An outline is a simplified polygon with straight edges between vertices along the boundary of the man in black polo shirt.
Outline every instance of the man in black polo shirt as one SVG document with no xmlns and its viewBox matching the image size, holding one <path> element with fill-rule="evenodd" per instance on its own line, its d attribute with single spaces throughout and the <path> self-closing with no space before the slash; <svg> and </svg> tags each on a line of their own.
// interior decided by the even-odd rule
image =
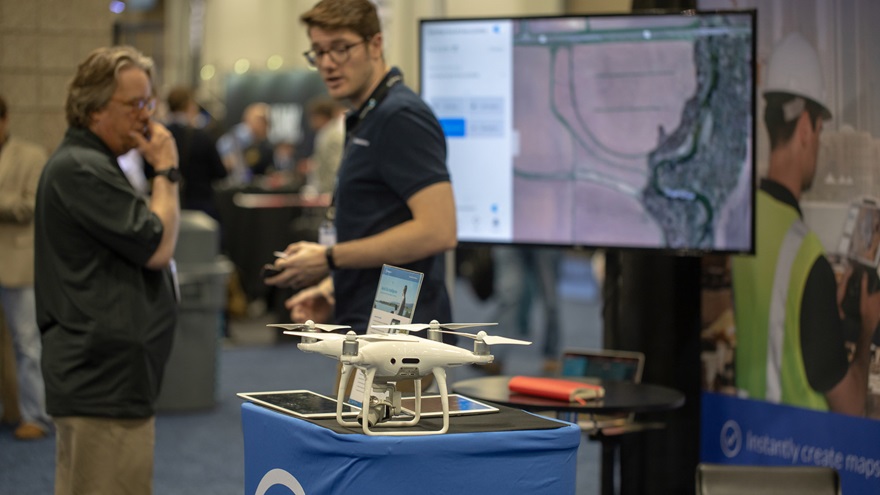
<svg viewBox="0 0 880 495">
<path fill-rule="evenodd" d="M 155 106 L 151 79 L 152 61 L 129 46 L 96 49 L 81 63 L 69 87 L 65 110 L 69 126 L 63 140 L 46 165 L 38 184 L 35 214 L 35 287 L 37 318 L 43 345 L 42 363 L 48 411 L 56 424 L 56 493 L 104 493 L 151 494 L 155 404 L 172 343 L 176 319 L 175 285 L 170 267 L 176 243 L 179 223 L 177 151 L 169 130 L 150 119 Z M 116 158 L 136 147 L 156 171 L 149 204 L 131 187 Z"/>
<path fill-rule="evenodd" d="M 324 245 L 302 242 L 288 246 L 286 258 L 277 260 L 276 266 L 284 269 L 283 273 L 268 279 L 267 283 L 305 288 L 286 302 L 294 320 L 330 321 L 335 303 L 335 322 L 352 326 L 359 333 L 366 330 L 382 264 L 390 264 L 425 273 L 413 322 L 447 321 L 451 319 L 450 301 L 444 283 L 444 252 L 457 246 L 455 210 L 449 174 L 445 164 L 446 152 L 445 139 L 438 121 L 422 99 L 403 84 L 401 71 L 386 66 L 382 49 L 383 39 L 375 7 L 369 0 L 322 0 L 300 18 L 307 27 L 312 48 L 304 55 L 318 69 L 332 98 L 347 100 L 353 109 L 346 119 L 347 141 L 334 195 L 335 221 L 335 238 Z"/>
</svg>

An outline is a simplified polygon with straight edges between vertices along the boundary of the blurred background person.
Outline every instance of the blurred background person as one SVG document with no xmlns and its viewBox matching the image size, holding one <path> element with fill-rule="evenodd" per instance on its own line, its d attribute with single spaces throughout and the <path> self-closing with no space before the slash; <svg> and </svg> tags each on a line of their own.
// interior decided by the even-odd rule
<svg viewBox="0 0 880 495">
<path fill-rule="evenodd" d="M 307 107 L 308 122 L 311 128 L 315 131 L 314 150 L 310 160 L 307 183 L 319 194 L 332 194 L 334 188 L 337 171 L 341 162 L 345 141 L 345 118 L 346 107 L 336 100 L 329 97 L 322 97 L 311 100 Z"/>
<path fill-rule="evenodd" d="M 229 174 L 229 184 L 234 185 L 240 185 L 249 184 L 255 176 L 260 176 L 270 171 L 274 161 L 274 149 L 268 139 L 269 127 L 269 104 L 259 102 L 248 105 L 243 112 L 242 121 L 220 137 L 217 142 L 217 148 L 223 163 Z"/>
<path fill-rule="evenodd" d="M 265 189 L 274 190 L 283 190 L 287 192 L 297 191 L 305 182 L 306 172 L 303 165 L 307 159 L 297 157 L 297 146 L 287 138 L 277 142 L 273 148 L 273 160 L 271 165 L 263 175 L 254 178 L 258 185 Z"/>
<path fill-rule="evenodd" d="M 532 310 L 535 306 L 535 298 L 539 297 L 543 305 L 543 314 L 538 318 L 543 326 L 543 337 L 542 352 L 544 359 L 542 370 L 547 374 L 555 374 L 559 369 L 559 310 L 558 297 L 559 269 L 563 254 L 559 248 L 540 248 L 524 246 L 498 246 L 493 247 L 494 272 L 495 276 L 494 289 L 498 304 L 495 320 L 499 324 L 498 329 L 512 337 L 522 338 L 531 334 Z M 503 364 L 506 352 L 503 345 L 492 351 L 496 356 L 496 361 L 482 368 L 486 373 L 497 374 L 503 372 Z"/>
<path fill-rule="evenodd" d="M 0 303 L 7 327 L 11 335 L 15 352 L 18 398 L 21 421 L 13 434 L 17 439 L 26 440 L 44 438 L 51 429 L 51 420 L 46 413 L 44 387 L 40 361 L 42 347 L 37 323 L 34 290 L 34 213 L 37 184 L 47 158 L 45 151 L 37 145 L 10 135 L 8 109 L 6 102 L 0 95 Z"/>
<path fill-rule="evenodd" d="M 297 165 L 296 154 L 296 145 L 289 140 L 282 140 L 275 145 L 274 150 L 274 169 L 278 172 L 293 174 L 296 173 L 295 169 Z"/>
<path fill-rule="evenodd" d="M 167 102 L 170 113 L 167 120 L 167 127 L 173 136 L 177 145 L 181 173 L 183 177 L 180 187 L 181 205 L 182 209 L 203 211 L 215 219 L 220 220 L 214 198 L 213 183 L 227 177 L 227 171 L 222 162 L 214 141 L 207 132 L 196 126 L 199 110 L 192 91 L 185 87 L 175 87 L 168 93 Z"/>
</svg>

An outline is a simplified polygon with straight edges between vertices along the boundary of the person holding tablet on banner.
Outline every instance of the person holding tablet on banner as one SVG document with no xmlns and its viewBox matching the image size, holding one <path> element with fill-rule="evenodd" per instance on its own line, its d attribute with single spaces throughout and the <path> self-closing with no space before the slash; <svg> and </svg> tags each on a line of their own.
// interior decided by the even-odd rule
<svg viewBox="0 0 880 495">
<path fill-rule="evenodd" d="M 425 274 L 413 322 L 451 321 L 451 305 L 445 285 L 445 264 L 443 253 L 457 246 L 455 208 L 446 158 L 446 141 L 438 119 L 420 97 L 404 84 L 402 72 L 386 65 L 383 52 L 383 37 L 375 5 L 368 0 L 322 0 L 300 17 L 307 29 L 312 48 L 303 55 L 320 73 L 331 97 L 348 103 L 353 110 L 346 116 L 346 144 L 327 221 L 321 230 L 321 243 L 299 242 L 286 247 L 287 257 L 274 261 L 281 274 L 265 279 L 268 284 L 302 289 L 285 303 L 294 321 L 311 320 L 350 325 L 359 333 L 366 332 L 382 264 L 390 264 Z"/>
<path fill-rule="evenodd" d="M 756 256 L 733 258 L 732 268 L 736 324 L 736 385 L 748 398 L 855 415 L 865 415 L 870 345 L 872 336 L 880 320 L 880 293 L 870 294 L 867 289 L 867 277 L 862 277 L 859 307 L 861 328 L 852 358 L 848 360 L 841 303 L 851 270 L 838 283 L 818 236 L 804 223 L 798 200 L 810 188 L 815 177 L 822 124 L 832 116 L 826 104 L 818 57 L 812 46 L 799 34 L 793 32 L 778 45 L 770 59 L 764 96 L 766 103 L 764 119 L 770 138 L 771 151 L 767 176 L 762 181 L 757 196 Z"/>
</svg>

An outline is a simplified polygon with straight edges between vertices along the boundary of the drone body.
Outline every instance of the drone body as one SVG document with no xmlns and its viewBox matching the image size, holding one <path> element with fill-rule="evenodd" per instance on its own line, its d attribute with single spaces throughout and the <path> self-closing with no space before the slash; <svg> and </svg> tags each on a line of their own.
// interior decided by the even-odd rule
<svg viewBox="0 0 880 495">
<path fill-rule="evenodd" d="M 469 327 L 495 325 L 495 323 L 461 324 L 443 324 L 433 321 L 429 324 L 378 325 L 373 328 L 395 332 L 358 335 L 351 331 L 344 335 L 324 332 L 350 327 L 323 325 L 309 321 L 304 324 L 281 324 L 269 325 L 288 329 L 283 333 L 303 337 L 298 346 L 302 351 L 316 353 L 338 360 L 342 363 L 342 375 L 337 393 L 337 423 L 347 427 L 362 427 L 366 435 L 429 435 L 446 433 L 449 425 L 448 395 L 445 368 L 468 364 L 490 364 L 494 358 L 489 352 L 489 345 L 503 343 L 529 346 L 530 342 L 489 335 L 482 331 L 474 335 L 450 330 Z M 372 426 L 413 426 L 419 422 L 421 405 L 421 379 L 431 374 L 435 377 L 440 391 L 444 425 L 438 431 L 375 431 Z M 357 422 L 345 420 L 341 414 L 345 392 L 355 369 L 363 371 L 366 381 L 362 401 L 362 410 Z M 396 390 L 396 381 L 415 380 L 415 411 L 410 411 L 400 407 L 400 392 Z M 449 333 L 475 339 L 474 351 L 441 342 L 438 333 Z M 405 332 L 429 329 L 429 338 L 422 338 Z M 413 416 L 408 420 L 392 419 L 402 415 Z"/>
<path fill-rule="evenodd" d="M 375 367 L 377 380 L 382 382 L 421 378 L 431 374 L 436 367 L 448 368 L 468 364 L 486 364 L 493 360 L 493 355 L 477 355 L 463 348 L 443 343 L 416 337 L 417 341 L 400 341 L 394 340 L 370 342 L 361 345 L 360 352 L 355 356 L 343 356 L 339 359 L 345 364 L 349 364 L 364 370 Z"/>
<path fill-rule="evenodd" d="M 343 339 L 334 339 L 332 340 L 317 340 L 311 343 L 302 342 L 296 345 L 299 349 L 305 352 L 317 353 L 330 358 L 337 359 L 341 356 L 342 352 Z"/>
</svg>

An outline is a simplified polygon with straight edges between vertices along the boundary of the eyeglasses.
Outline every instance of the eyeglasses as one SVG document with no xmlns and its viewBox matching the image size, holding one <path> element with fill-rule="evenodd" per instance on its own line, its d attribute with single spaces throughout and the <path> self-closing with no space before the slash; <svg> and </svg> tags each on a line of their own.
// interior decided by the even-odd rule
<svg viewBox="0 0 880 495">
<path fill-rule="evenodd" d="M 110 99 L 122 105 L 129 107 L 132 114 L 138 114 L 145 110 L 148 114 L 152 115 L 156 108 L 156 98 L 140 99 L 136 99 L 129 101 L 125 101 L 113 98 Z"/>
<path fill-rule="evenodd" d="M 345 45 L 338 45 L 332 46 L 327 50 L 314 49 L 304 52 L 303 54 L 309 64 L 314 67 L 317 67 L 318 63 L 323 59 L 324 55 L 329 55 L 332 62 L 336 64 L 342 64 L 348 61 L 350 57 L 350 50 L 354 47 L 361 44 L 369 42 L 371 38 L 366 38 L 361 41 Z"/>
</svg>

